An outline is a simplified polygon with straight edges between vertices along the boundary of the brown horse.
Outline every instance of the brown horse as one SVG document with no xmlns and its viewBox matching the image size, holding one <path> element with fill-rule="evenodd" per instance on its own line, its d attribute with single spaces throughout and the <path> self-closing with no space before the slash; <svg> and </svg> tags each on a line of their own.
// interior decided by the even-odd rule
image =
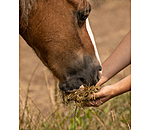
<svg viewBox="0 0 150 130">
<path fill-rule="evenodd" d="M 59 86 L 61 90 L 66 91 L 70 91 L 78 89 L 82 84 L 95 85 L 99 80 L 97 72 L 101 70 L 101 66 L 97 59 L 95 55 L 94 47 L 92 43 L 86 28 L 86 20 L 91 10 L 91 7 L 87 0 L 19 0 L 19 11 L 20 19 L 19 17 L 20 31 L 20 35 L 24 38 L 28 45 L 32 48 L 43 63 L 46 66 L 51 70 L 55 77 L 59 78 Z"/>
</svg>

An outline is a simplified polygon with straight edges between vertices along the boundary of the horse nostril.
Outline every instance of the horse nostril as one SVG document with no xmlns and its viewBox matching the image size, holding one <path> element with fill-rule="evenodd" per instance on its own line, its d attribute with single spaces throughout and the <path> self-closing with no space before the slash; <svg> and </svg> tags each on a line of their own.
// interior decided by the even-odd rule
<svg viewBox="0 0 150 130">
<path fill-rule="evenodd" d="M 98 70 L 101 71 L 102 71 L 102 67 L 100 65 Z"/>
<path fill-rule="evenodd" d="M 86 82 L 84 78 L 79 78 L 82 83 L 84 84 Z"/>
<path fill-rule="evenodd" d="M 100 80 L 98 74 L 97 77 L 98 82 Z"/>
</svg>

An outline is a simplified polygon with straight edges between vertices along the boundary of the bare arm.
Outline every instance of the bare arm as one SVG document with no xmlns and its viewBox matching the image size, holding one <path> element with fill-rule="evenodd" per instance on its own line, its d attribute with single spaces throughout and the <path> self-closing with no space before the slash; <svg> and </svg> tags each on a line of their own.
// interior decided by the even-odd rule
<svg viewBox="0 0 150 130">
<path fill-rule="evenodd" d="M 116 74 L 127 66 L 131 63 L 131 30 L 123 39 L 118 46 L 110 56 L 103 62 L 102 67 L 102 72 L 101 79 L 97 84 L 97 86 L 99 86 L 107 81 Z"/>
<path fill-rule="evenodd" d="M 96 107 L 107 101 L 112 98 L 116 96 L 131 90 L 131 73 L 130 75 L 121 80 L 115 84 L 106 86 L 101 89 L 98 93 L 95 93 L 95 98 L 97 98 L 97 100 L 95 101 L 91 101 L 86 105 L 89 106 L 96 106 Z M 94 96 L 93 94 L 92 96 Z"/>
<path fill-rule="evenodd" d="M 129 32 L 123 39 L 115 50 L 107 59 L 102 65 L 103 71 L 102 69 L 102 74 L 100 80 L 96 85 L 97 86 L 99 86 L 107 81 L 121 70 L 127 66 L 131 63 L 131 40 L 130 42 L 131 36 L 131 32 Z M 115 84 L 111 85 L 105 86 L 98 92 L 90 96 L 95 96 L 96 100 L 95 100 L 88 102 L 87 103 L 85 106 L 96 106 L 96 107 L 107 101 L 112 98 L 116 96 L 131 90 L 131 73 L 130 75 L 121 80 Z"/>
</svg>

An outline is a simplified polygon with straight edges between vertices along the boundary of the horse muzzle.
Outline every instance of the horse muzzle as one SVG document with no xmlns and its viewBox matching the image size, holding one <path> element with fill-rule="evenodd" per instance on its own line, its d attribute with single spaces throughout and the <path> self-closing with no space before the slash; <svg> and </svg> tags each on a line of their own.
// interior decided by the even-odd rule
<svg viewBox="0 0 150 130">
<path fill-rule="evenodd" d="M 59 83 L 59 87 L 62 91 L 69 92 L 73 92 L 79 89 L 80 87 L 80 86 L 84 85 L 89 86 L 96 85 L 96 84 L 99 80 L 99 71 L 103 70 L 101 69 L 103 68 L 99 65 L 95 66 L 90 65 L 92 66 L 87 67 L 89 68 L 84 69 L 77 73 L 73 75 L 68 77 L 67 80 L 68 81 L 62 82 Z"/>
</svg>

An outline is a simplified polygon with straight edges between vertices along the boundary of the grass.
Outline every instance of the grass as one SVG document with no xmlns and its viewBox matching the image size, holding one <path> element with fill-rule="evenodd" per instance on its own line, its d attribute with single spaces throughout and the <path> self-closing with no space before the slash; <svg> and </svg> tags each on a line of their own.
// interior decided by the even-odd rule
<svg viewBox="0 0 150 130">
<path fill-rule="evenodd" d="M 49 109 L 49 114 L 46 118 L 40 109 L 39 109 L 33 100 L 29 93 L 30 85 L 35 72 L 39 64 L 35 67 L 28 84 L 28 88 L 26 92 L 26 96 L 25 100 L 20 92 L 19 101 L 19 129 L 22 130 L 130 130 L 131 128 L 131 100 L 130 102 L 131 97 L 131 93 L 129 92 L 116 97 L 108 101 L 102 105 L 98 107 L 89 107 L 81 108 L 76 105 L 78 104 L 73 103 L 67 104 L 69 105 L 64 105 L 60 97 L 59 89 L 56 82 L 54 86 L 56 87 L 54 88 L 55 94 L 53 95 L 49 95 L 50 105 L 55 105 Z M 45 73 L 45 79 L 48 90 L 49 90 L 49 85 L 47 81 L 47 77 Z M 107 84 L 111 83 L 116 82 L 116 77 L 109 82 Z"/>
</svg>

